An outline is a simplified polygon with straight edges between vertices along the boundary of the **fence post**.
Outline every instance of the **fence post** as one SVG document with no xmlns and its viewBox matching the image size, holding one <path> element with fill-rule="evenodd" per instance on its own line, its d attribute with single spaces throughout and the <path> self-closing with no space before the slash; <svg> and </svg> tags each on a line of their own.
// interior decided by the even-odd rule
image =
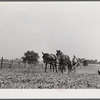
<svg viewBox="0 0 100 100">
<path fill-rule="evenodd" d="M 9 67 L 10 68 L 12 68 L 13 64 L 13 60 L 12 59 Z"/>
<path fill-rule="evenodd" d="M 3 66 L 3 56 L 1 59 L 1 69 Z"/>
</svg>

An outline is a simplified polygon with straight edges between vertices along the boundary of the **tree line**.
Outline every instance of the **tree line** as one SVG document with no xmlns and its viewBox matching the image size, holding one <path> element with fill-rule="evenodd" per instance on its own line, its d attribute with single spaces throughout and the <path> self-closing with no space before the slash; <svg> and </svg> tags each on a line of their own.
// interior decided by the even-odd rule
<svg viewBox="0 0 100 100">
<path fill-rule="evenodd" d="M 21 57 L 23 63 L 34 64 L 34 63 L 38 63 L 39 61 L 39 54 L 34 51 L 29 51 L 29 50 L 23 54 L 25 55 Z M 87 66 L 89 64 L 100 64 L 100 61 L 95 60 L 97 59 L 93 60 L 82 58 L 78 58 L 80 62 L 81 63 L 85 66 Z M 3 57 L 0 59 L 1 65 L 2 67 L 2 62 L 4 61 Z M 18 60 L 18 58 L 15 59 Z"/>
<path fill-rule="evenodd" d="M 38 62 L 39 57 L 38 53 L 37 53 L 34 51 L 29 51 L 25 52 L 23 57 L 21 59 L 24 61 L 22 62 L 27 62 L 28 64 L 32 64 Z M 84 66 L 87 66 L 89 64 L 100 64 L 100 61 L 95 60 L 91 60 L 83 58 L 78 58 L 81 63 L 83 63 Z"/>
</svg>

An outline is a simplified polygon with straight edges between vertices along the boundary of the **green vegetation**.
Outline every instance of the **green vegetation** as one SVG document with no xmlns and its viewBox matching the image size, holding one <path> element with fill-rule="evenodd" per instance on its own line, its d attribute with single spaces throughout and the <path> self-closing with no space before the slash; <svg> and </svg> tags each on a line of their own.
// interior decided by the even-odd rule
<svg viewBox="0 0 100 100">
<path fill-rule="evenodd" d="M 37 55 L 39 54 L 33 51 L 28 51 L 24 53 L 24 57 L 22 57 L 23 62 L 26 63 L 27 61 L 28 64 L 32 64 L 38 62 L 39 56 Z"/>
</svg>

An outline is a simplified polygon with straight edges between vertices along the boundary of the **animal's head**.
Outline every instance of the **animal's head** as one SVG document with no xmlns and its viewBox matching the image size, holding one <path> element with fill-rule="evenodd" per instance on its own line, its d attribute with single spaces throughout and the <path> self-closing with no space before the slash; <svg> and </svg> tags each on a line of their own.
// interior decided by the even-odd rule
<svg viewBox="0 0 100 100">
<path fill-rule="evenodd" d="M 74 56 L 73 54 L 73 58 L 76 58 L 75 54 Z"/>
<path fill-rule="evenodd" d="M 56 50 L 56 56 L 59 57 L 63 54 L 62 53 L 60 50 Z"/>
<path fill-rule="evenodd" d="M 47 53 L 43 53 L 42 51 L 43 56 L 42 56 L 44 64 L 45 62 L 46 64 L 46 60 L 48 59 L 49 54 Z"/>
</svg>

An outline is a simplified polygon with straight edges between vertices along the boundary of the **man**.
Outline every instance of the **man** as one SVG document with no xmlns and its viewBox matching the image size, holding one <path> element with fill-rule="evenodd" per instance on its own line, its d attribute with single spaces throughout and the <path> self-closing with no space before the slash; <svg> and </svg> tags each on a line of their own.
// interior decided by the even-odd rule
<svg viewBox="0 0 100 100">
<path fill-rule="evenodd" d="M 76 68 L 77 66 L 78 68 L 79 62 L 75 55 L 74 55 L 72 60 L 72 64 L 74 72 L 76 72 Z"/>
<path fill-rule="evenodd" d="M 75 55 L 73 55 L 72 62 L 73 67 L 78 61 Z"/>
</svg>

